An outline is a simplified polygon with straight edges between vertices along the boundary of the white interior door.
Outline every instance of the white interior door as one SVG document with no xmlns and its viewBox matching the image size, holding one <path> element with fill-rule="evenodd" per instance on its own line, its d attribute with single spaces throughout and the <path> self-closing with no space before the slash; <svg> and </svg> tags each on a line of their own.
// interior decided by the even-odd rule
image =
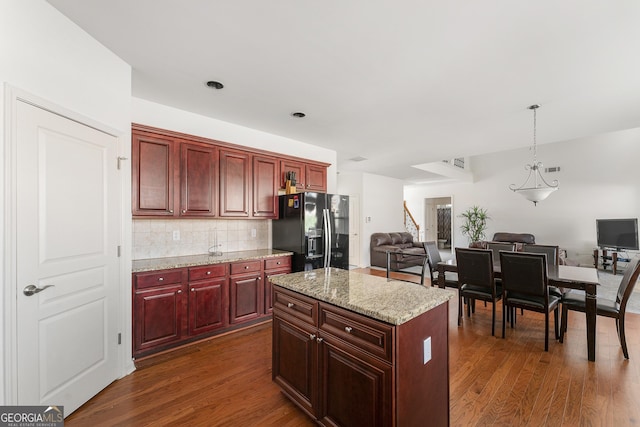
<svg viewBox="0 0 640 427">
<path fill-rule="evenodd" d="M 437 241 L 437 216 L 436 205 L 433 199 L 424 199 L 424 241 Z"/>
<path fill-rule="evenodd" d="M 117 252 L 120 235 L 119 180 L 117 176 L 117 139 L 98 130 L 18 100 L 16 115 L 16 257 L 17 399 L 19 405 L 63 405 L 66 416 L 117 378 L 117 325 L 119 286 L 119 261 Z M 41 291 L 30 296 L 24 292 L 29 286 Z"/>
<path fill-rule="evenodd" d="M 350 195 L 349 198 L 349 264 L 358 267 L 361 265 L 360 254 L 360 224 L 359 197 Z"/>
</svg>

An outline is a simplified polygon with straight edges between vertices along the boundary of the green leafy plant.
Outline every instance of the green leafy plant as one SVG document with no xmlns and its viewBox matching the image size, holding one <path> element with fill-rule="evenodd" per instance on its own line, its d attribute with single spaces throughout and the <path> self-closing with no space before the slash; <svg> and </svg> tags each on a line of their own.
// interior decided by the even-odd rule
<svg viewBox="0 0 640 427">
<path fill-rule="evenodd" d="M 474 205 L 459 215 L 460 217 L 464 218 L 464 222 L 460 227 L 462 234 L 470 239 L 470 243 L 482 240 L 485 236 L 485 232 L 487 228 L 486 221 L 491 218 L 487 214 L 487 210 Z"/>
</svg>

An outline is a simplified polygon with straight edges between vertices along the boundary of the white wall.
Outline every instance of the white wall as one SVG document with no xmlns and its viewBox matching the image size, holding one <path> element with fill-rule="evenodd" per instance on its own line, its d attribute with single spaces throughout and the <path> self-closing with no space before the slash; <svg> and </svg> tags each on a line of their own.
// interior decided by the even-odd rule
<svg viewBox="0 0 640 427">
<path fill-rule="evenodd" d="M 460 234 L 460 213 L 473 205 L 486 208 L 491 219 L 488 223 L 488 239 L 497 231 L 533 233 L 540 244 L 556 244 L 568 250 L 568 257 L 577 260 L 584 265 L 593 265 L 592 252 L 596 244 L 595 219 L 600 218 L 640 218 L 640 169 L 637 162 L 640 157 L 640 128 L 562 142 L 538 146 L 538 159 L 546 166 L 561 166 L 561 172 L 544 175 L 549 179 L 559 179 L 560 189 L 536 206 L 508 189 L 509 184 L 521 185 L 527 174 L 523 166 L 532 161 L 532 154 L 527 148 L 474 157 L 472 161 L 472 169 L 475 179 L 475 183 L 419 185 L 405 186 L 405 200 L 416 218 L 423 218 L 424 197 L 453 197 L 454 246 L 467 246 L 468 240 Z"/>
<path fill-rule="evenodd" d="M 6 85 L 22 90 L 101 124 L 113 130 L 120 138 L 119 154 L 130 158 L 130 123 L 131 67 L 117 57 L 44 1 L 2 0 L 0 4 L 0 81 L 4 85 L 0 89 L 0 116 L 6 120 L 5 99 L 9 92 Z M 13 352 L 7 342 L 11 305 L 4 298 L 7 288 L 16 286 L 14 266 L 3 264 L 1 274 L 4 280 L 0 300 L 2 324 L 0 339 L 3 344 L 0 353 L 0 385 L 0 404 L 5 404 L 9 396 L 6 389 L 5 370 L 10 362 L 4 357 Z M 2 194 L 3 207 L 0 211 L 0 223 L 5 224 L 10 221 L 8 209 L 12 194 L 8 194 L 5 181 L 7 152 L 3 149 L 0 153 L 0 190 Z M 123 265 L 130 266 L 131 225 L 130 189 L 123 197 L 123 212 L 128 212 L 129 220 L 125 219 L 123 238 Z M 124 292 L 121 326 L 125 335 L 124 343 L 130 342 L 130 292 Z M 8 146 L 10 129 L 5 120 L 0 120 L 0 133 L 4 149 Z M 5 243 L 0 250 L 0 259 L 5 260 L 11 248 L 4 233 L 1 240 Z M 124 169 L 123 189 L 130 188 L 130 169 Z M 130 287 L 130 268 L 129 273 L 120 275 L 122 280 Z"/>
<path fill-rule="evenodd" d="M 337 156 L 335 151 L 249 128 L 218 120 L 137 98 L 132 98 L 132 122 L 208 138 L 249 147 L 325 162 L 331 164 L 327 171 L 327 191 L 335 194 L 337 187 Z"/>
</svg>

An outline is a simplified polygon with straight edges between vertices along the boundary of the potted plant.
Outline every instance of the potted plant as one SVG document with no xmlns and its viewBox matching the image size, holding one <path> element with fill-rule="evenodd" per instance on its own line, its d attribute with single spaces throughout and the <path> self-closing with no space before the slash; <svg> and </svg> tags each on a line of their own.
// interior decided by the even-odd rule
<svg viewBox="0 0 640 427">
<path fill-rule="evenodd" d="M 486 223 L 489 218 L 486 210 L 477 206 L 473 206 L 459 215 L 460 217 L 464 218 L 464 222 L 460 227 L 462 234 L 468 237 L 470 245 L 485 238 L 485 230 L 488 228 Z"/>
</svg>

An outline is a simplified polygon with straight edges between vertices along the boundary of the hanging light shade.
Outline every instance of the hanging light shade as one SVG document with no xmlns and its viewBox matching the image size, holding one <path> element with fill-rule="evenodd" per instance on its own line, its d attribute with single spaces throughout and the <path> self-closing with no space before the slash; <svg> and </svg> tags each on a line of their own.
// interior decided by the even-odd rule
<svg viewBox="0 0 640 427">
<path fill-rule="evenodd" d="M 527 178 L 521 186 L 517 187 L 513 183 L 508 187 L 516 193 L 520 194 L 526 199 L 533 202 L 535 206 L 539 202 L 546 199 L 550 194 L 558 189 L 558 180 L 553 180 L 550 185 L 542 175 L 543 164 L 537 161 L 536 120 L 536 110 L 541 106 L 535 103 L 527 108 L 533 110 L 533 163 L 525 165 L 525 169 L 529 171 Z"/>
</svg>

